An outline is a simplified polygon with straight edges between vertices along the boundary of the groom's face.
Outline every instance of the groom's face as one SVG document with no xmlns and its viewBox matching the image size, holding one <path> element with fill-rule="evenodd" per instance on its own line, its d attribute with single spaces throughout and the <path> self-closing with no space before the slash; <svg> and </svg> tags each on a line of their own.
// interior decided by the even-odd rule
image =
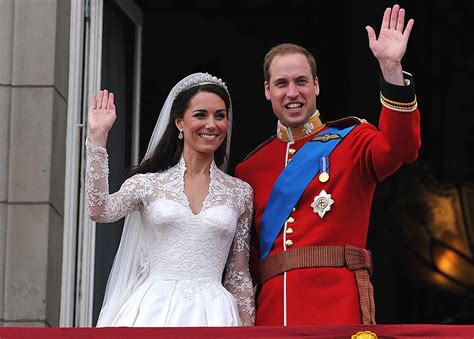
<svg viewBox="0 0 474 339">
<path fill-rule="evenodd" d="M 305 56 L 301 54 L 288 54 L 286 55 L 279 55 L 274 58 L 269 68 L 270 77 L 269 81 L 265 81 L 265 96 L 271 102 L 274 113 L 283 125 L 290 127 L 296 127 L 305 123 L 316 111 L 316 97 L 319 93 L 319 85 L 318 80 L 313 77 L 310 66 Z"/>
</svg>

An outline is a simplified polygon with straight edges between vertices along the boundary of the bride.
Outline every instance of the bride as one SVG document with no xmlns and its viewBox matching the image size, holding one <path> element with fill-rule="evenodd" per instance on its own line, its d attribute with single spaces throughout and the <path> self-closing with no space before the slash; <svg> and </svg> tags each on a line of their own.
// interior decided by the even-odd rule
<svg viewBox="0 0 474 339">
<path fill-rule="evenodd" d="M 108 160 L 106 148 L 108 134 L 116 118 L 113 94 L 104 89 L 92 97 L 88 118 L 89 137 L 86 141 L 87 161 L 86 175 L 87 207 L 90 218 L 97 222 L 113 222 L 125 216 L 125 224 L 121 241 L 108 282 L 97 326 L 135 326 L 139 327 L 188 326 L 234 326 L 254 324 L 255 312 L 253 288 L 248 267 L 253 192 L 248 184 L 223 172 L 227 166 L 230 142 L 232 112 L 230 95 L 223 81 L 206 73 L 194 73 L 181 80 L 170 92 L 161 111 L 144 159 L 116 193 L 110 194 L 108 184 Z"/>
</svg>

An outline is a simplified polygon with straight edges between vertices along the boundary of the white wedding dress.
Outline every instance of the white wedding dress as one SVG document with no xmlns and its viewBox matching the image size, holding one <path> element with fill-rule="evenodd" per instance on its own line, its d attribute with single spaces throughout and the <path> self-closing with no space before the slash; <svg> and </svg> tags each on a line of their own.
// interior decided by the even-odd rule
<svg viewBox="0 0 474 339">
<path fill-rule="evenodd" d="M 113 222 L 134 211 L 139 211 L 142 219 L 145 274 L 124 302 L 112 321 L 104 322 L 99 318 L 98 326 L 129 326 L 144 327 L 183 326 L 228 326 L 253 325 L 255 314 L 253 287 L 248 268 L 249 242 L 253 193 L 249 185 L 224 173 L 211 163 L 209 192 L 199 213 L 194 215 L 184 192 L 184 175 L 186 167 L 183 157 L 174 167 L 159 173 L 138 174 L 126 180 L 119 191 L 113 194 L 108 193 L 108 161 L 106 149 L 95 146 L 87 140 L 86 196 L 89 214 L 94 215 L 97 222 Z M 221 279 L 225 268 L 224 287 Z"/>
</svg>

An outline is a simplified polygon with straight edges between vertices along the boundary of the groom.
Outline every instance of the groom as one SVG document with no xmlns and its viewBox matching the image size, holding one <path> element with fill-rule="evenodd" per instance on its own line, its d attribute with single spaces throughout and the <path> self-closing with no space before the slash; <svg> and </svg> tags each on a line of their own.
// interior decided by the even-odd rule
<svg viewBox="0 0 474 339">
<path fill-rule="evenodd" d="M 409 20 L 405 28 L 405 11 L 397 5 L 386 9 L 378 38 L 372 27 L 367 27 L 369 46 L 381 66 L 380 99 L 382 105 L 378 128 L 355 116 L 324 123 L 316 107 L 316 99 L 320 91 L 314 56 L 303 47 L 293 44 L 281 44 L 271 49 L 264 58 L 265 96 L 270 101 L 278 122 L 276 135 L 259 146 L 236 167 L 236 176 L 249 183 L 254 189 L 254 214 L 253 239 L 258 259 L 252 261 L 258 290 L 256 325 L 375 324 L 375 309 L 370 275 L 372 268 L 370 251 L 365 250 L 372 199 L 376 184 L 394 172 L 402 165 L 416 161 L 420 144 L 420 119 L 412 76 L 402 71 L 401 61 L 404 56 L 414 20 Z"/>
</svg>

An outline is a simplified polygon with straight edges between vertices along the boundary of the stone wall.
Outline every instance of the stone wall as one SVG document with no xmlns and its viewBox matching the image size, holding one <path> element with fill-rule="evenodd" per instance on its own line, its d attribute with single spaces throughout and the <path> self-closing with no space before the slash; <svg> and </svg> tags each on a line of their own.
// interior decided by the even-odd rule
<svg viewBox="0 0 474 339">
<path fill-rule="evenodd" d="M 66 132 L 70 5 L 69 0 L 0 0 L 0 292 L 0 317 L 5 326 L 58 326 L 60 300 L 64 198 L 65 143 Z"/>
</svg>

